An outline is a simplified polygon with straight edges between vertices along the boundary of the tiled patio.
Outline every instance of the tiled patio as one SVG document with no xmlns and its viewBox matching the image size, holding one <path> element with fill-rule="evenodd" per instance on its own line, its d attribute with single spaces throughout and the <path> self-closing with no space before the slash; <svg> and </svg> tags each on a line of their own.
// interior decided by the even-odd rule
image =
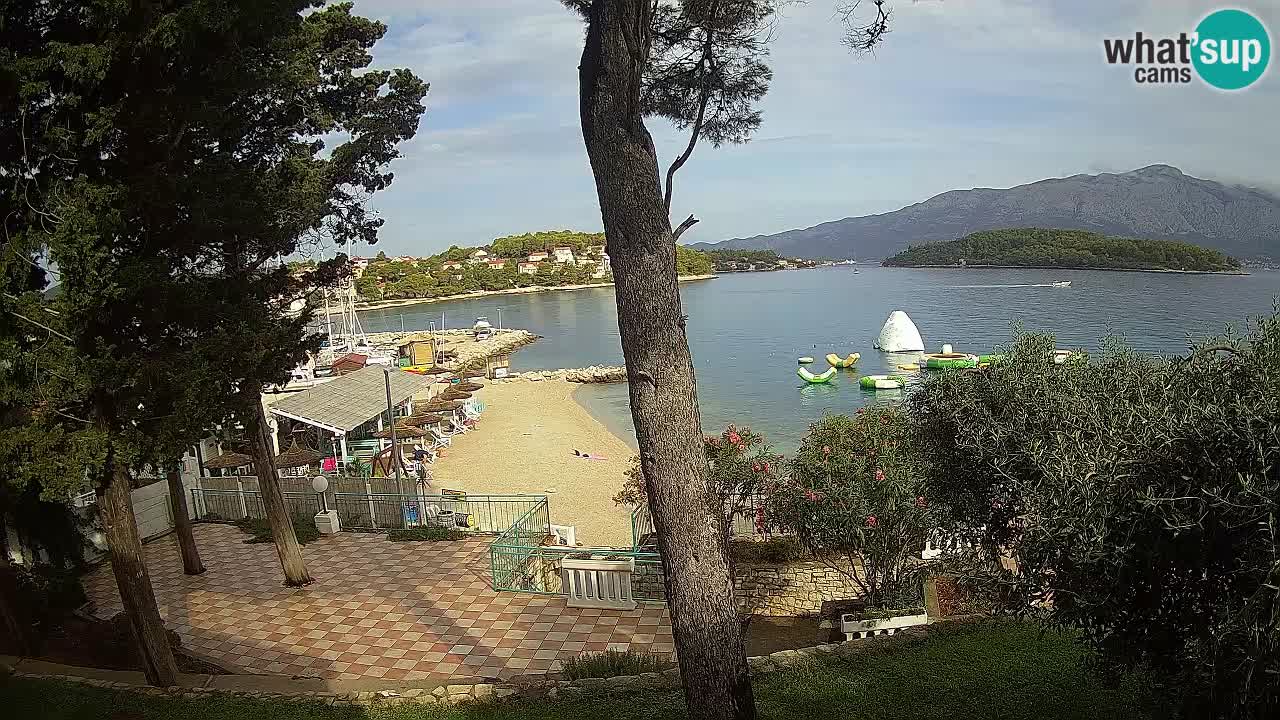
<svg viewBox="0 0 1280 720">
<path fill-rule="evenodd" d="M 563 598 L 496 592 L 490 586 L 488 538 L 479 537 L 455 542 L 396 543 L 380 534 L 344 533 L 326 537 L 303 547 L 308 569 L 317 582 L 304 588 L 285 588 L 273 544 L 244 544 L 245 535 L 230 525 L 198 524 L 194 531 L 207 572 L 197 577 L 184 576 L 175 538 L 170 536 L 146 545 L 147 564 L 166 625 L 180 634 L 185 646 L 251 673 L 311 676 L 333 679 L 443 680 L 452 677 L 510 678 L 519 674 L 557 672 L 562 660 L 584 652 L 614 647 L 669 653 L 674 649 L 666 608 L 652 605 L 631 611 L 567 608 Z M 101 617 L 119 613 L 121 605 L 109 564 L 91 571 L 85 586 Z"/>
</svg>

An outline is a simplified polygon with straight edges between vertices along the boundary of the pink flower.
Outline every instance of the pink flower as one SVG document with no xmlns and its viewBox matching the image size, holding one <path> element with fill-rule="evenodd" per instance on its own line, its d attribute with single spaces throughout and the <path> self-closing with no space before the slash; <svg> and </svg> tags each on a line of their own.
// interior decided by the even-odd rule
<svg viewBox="0 0 1280 720">
<path fill-rule="evenodd" d="M 823 454 L 825 455 L 829 455 L 831 451 L 829 446 L 824 445 L 822 449 Z"/>
<path fill-rule="evenodd" d="M 915 506 L 922 509 L 927 507 L 927 501 L 922 495 L 915 500 Z"/>
<path fill-rule="evenodd" d="M 885 479 L 885 474 L 882 469 L 877 469 L 875 472 L 875 477 L 877 481 L 883 482 Z"/>
<path fill-rule="evenodd" d="M 767 462 L 763 464 L 763 471 L 767 473 L 770 471 L 770 464 Z"/>
<path fill-rule="evenodd" d="M 761 465 L 758 463 L 753 463 L 752 467 L 754 472 L 758 473 L 761 472 Z"/>
<path fill-rule="evenodd" d="M 873 515 L 869 515 L 865 521 L 866 527 L 871 528 L 875 528 L 877 524 L 877 518 Z"/>
<path fill-rule="evenodd" d="M 731 444 L 738 445 L 742 444 L 742 439 L 740 435 L 734 431 L 730 431 L 727 436 L 728 439 Z"/>
<path fill-rule="evenodd" d="M 818 496 L 813 490 L 806 489 L 804 492 L 805 498 L 812 502 L 817 502 Z"/>
</svg>

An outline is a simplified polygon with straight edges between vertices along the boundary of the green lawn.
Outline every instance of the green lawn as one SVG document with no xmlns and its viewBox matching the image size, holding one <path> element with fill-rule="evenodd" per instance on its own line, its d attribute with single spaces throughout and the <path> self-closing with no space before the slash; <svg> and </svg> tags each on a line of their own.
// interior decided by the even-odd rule
<svg viewBox="0 0 1280 720">
<path fill-rule="evenodd" d="M 1071 718 L 1140 720 L 1156 716 L 1140 702 L 1133 682 L 1104 683 L 1084 669 L 1085 654 L 1066 635 L 1041 633 L 1035 626 L 1010 623 L 957 625 L 926 640 L 898 643 L 846 659 L 833 658 L 769 675 L 755 684 L 760 716 L 769 719 L 823 720 L 962 718 L 966 720 Z M 190 700 L 142 697 L 56 682 L 0 679 L 0 704 L 8 717 L 28 719 L 89 720 L 191 719 L 206 720 L 337 720 L 373 718 L 380 720 L 442 719 L 459 720 L 496 720 L 500 718 L 644 720 L 685 717 L 681 693 L 631 690 L 586 695 L 558 700 L 520 701 L 450 708 L 403 706 L 379 710 L 231 699 Z"/>
</svg>

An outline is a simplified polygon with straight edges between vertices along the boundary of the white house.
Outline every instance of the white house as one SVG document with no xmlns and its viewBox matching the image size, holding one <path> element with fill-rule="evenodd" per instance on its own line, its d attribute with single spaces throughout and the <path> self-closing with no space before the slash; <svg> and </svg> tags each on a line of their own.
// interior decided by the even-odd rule
<svg viewBox="0 0 1280 720">
<path fill-rule="evenodd" d="M 457 261 L 447 261 L 442 264 L 442 268 L 446 270 L 462 269 L 463 265 L 462 263 Z"/>
<path fill-rule="evenodd" d="M 525 261 L 518 263 L 517 269 L 519 273 L 532 275 L 536 274 L 539 264 L 539 262 Z"/>
<path fill-rule="evenodd" d="M 476 265 L 487 262 L 488 257 L 488 253 L 482 249 L 477 249 L 468 257 L 467 264 Z"/>
<path fill-rule="evenodd" d="M 538 251 L 529 254 L 528 259 L 527 257 L 528 262 L 535 263 L 549 259 L 549 254 L 544 251 Z"/>
<path fill-rule="evenodd" d="M 560 247 L 555 247 L 553 250 L 555 262 L 560 264 L 573 263 L 574 259 L 572 248 L 567 246 L 562 246 Z"/>
<path fill-rule="evenodd" d="M 486 260 L 487 266 L 492 269 L 502 269 L 506 267 L 508 260 L 499 258 L 495 258 Z"/>
</svg>

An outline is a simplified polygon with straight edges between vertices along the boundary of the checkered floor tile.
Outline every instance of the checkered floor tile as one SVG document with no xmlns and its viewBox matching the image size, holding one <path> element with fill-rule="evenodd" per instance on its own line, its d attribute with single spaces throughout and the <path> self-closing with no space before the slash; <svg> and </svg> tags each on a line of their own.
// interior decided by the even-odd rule
<svg viewBox="0 0 1280 720">
<path fill-rule="evenodd" d="M 228 525 L 198 524 L 194 531 L 207 572 L 197 577 L 184 576 L 175 537 L 169 536 L 146 545 L 146 562 L 166 626 L 180 633 L 185 646 L 252 673 L 279 674 L 341 679 L 442 680 L 452 677 L 509 678 L 520 674 L 558 672 L 562 660 L 586 651 L 623 648 L 670 654 L 674 649 L 666 608 L 651 606 L 631 611 L 567 608 L 563 598 L 494 592 L 489 581 L 488 539 L 479 537 L 456 542 L 396 543 L 376 534 L 342 533 L 308 544 L 302 551 L 315 583 L 303 588 L 285 588 L 273 544 L 244 544 L 245 534 Z M 102 565 L 86 577 L 86 589 L 100 617 L 120 612 L 121 603 L 109 565 Z"/>
</svg>

